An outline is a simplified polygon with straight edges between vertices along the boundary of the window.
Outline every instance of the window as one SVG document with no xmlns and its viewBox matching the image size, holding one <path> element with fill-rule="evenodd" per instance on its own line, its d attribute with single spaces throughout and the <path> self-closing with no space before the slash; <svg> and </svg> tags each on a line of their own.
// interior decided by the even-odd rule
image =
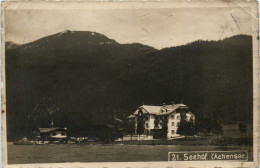
<svg viewBox="0 0 260 168">
<path fill-rule="evenodd" d="M 143 114 L 142 110 L 141 109 L 138 111 L 138 115 L 141 117 Z"/>
<path fill-rule="evenodd" d="M 174 119 L 176 117 L 173 115 L 171 115 L 171 118 Z"/>
<path fill-rule="evenodd" d="M 178 121 L 180 118 L 180 116 L 177 116 Z"/>
<path fill-rule="evenodd" d="M 54 132 L 53 131 L 52 136 L 56 136 L 56 133 Z"/>
<path fill-rule="evenodd" d="M 149 128 L 149 126 L 147 122 L 146 124 L 146 128 Z"/>
<path fill-rule="evenodd" d="M 176 123 L 172 122 L 172 126 L 175 126 L 175 124 Z"/>
<path fill-rule="evenodd" d="M 172 134 L 175 134 L 175 130 L 172 130 Z"/>
<path fill-rule="evenodd" d="M 65 136 L 65 133 L 63 132 L 60 134 L 63 136 Z"/>
<path fill-rule="evenodd" d="M 180 122 L 177 122 L 177 126 L 181 125 L 180 124 Z"/>
<path fill-rule="evenodd" d="M 150 118 L 146 117 L 146 121 L 147 120 Z"/>
</svg>

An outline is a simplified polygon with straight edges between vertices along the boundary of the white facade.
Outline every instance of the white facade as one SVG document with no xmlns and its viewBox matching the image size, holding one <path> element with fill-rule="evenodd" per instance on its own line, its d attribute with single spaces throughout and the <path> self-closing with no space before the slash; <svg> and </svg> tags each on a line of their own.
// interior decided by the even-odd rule
<svg viewBox="0 0 260 168">
<path fill-rule="evenodd" d="M 154 125 L 155 115 L 149 115 L 147 116 L 148 120 L 145 121 L 145 129 L 151 130 L 149 129 L 154 129 Z"/>
<path fill-rule="evenodd" d="M 64 131 L 54 131 L 50 133 L 50 137 L 53 138 L 67 138 L 67 133 Z"/>
<path fill-rule="evenodd" d="M 168 116 L 168 126 L 167 137 L 170 138 L 177 136 L 180 136 L 177 133 L 178 125 L 180 122 L 180 115 L 178 112 L 177 115 L 175 111 L 174 113 L 173 113 L 169 115 Z"/>
<path fill-rule="evenodd" d="M 177 113 L 175 112 L 169 115 L 168 116 L 168 129 L 167 136 L 169 139 L 175 137 L 180 135 L 178 133 L 177 135 L 177 131 L 180 121 L 180 117 L 181 119 L 180 113 Z M 186 121 L 190 121 L 191 120 L 195 121 L 195 117 L 194 114 L 190 113 L 187 113 L 186 116 Z"/>
</svg>

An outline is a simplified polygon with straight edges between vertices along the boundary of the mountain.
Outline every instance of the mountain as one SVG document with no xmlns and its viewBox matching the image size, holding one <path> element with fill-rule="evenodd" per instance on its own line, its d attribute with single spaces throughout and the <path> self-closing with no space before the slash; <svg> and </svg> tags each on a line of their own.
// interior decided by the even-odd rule
<svg viewBox="0 0 260 168">
<path fill-rule="evenodd" d="M 252 103 L 253 91 L 252 85 L 253 81 L 252 74 L 252 38 L 243 34 L 218 41 L 196 41 L 182 46 L 166 48 L 159 50 L 152 47 L 136 43 L 130 44 L 120 44 L 114 40 L 95 32 L 66 31 L 39 39 L 33 42 L 12 47 L 6 42 L 6 81 L 7 103 L 7 132 L 9 140 L 23 135 L 38 127 L 48 127 L 52 118 L 57 126 L 65 126 L 72 130 L 85 130 L 92 125 L 102 125 L 110 121 L 115 113 L 117 117 L 126 121 L 126 117 L 142 104 L 158 105 L 163 103 L 182 102 L 190 107 L 197 117 L 208 117 L 213 118 L 223 123 L 235 122 L 239 121 L 248 122 L 252 121 L 253 107 Z"/>
<path fill-rule="evenodd" d="M 20 47 L 18 46 L 20 45 L 13 42 L 9 41 L 5 43 L 5 47 L 7 51 L 8 50 L 14 49 Z"/>
</svg>

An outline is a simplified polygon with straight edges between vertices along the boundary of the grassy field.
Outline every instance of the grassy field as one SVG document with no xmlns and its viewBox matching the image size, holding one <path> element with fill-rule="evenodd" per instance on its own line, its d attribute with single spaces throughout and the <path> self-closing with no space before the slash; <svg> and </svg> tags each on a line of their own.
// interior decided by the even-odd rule
<svg viewBox="0 0 260 168">
<path fill-rule="evenodd" d="M 223 137 L 230 137 L 234 138 L 247 137 L 253 137 L 253 130 L 252 125 L 248 124 L 247 123 L 247 128 L 245 133 L 241 134 L 239 130 L 238 124 L 231 124 L 227 125 L 223 125 L 222 124 L 224 133 Z"/>
<path fill-rule="evenodd" d="M 99 142 L 90 142 L 79 144 L 57 144 L 35 145 L 14 145 L 10 142 L 8 145 L 8 163 L 11 164 L 36 163 L 51 163 L 74 162 L 117 162 L 152 161 L 167 161 L 168 157 L 168 152 L 185 151 L 221 151 L 244 150 L 248 150 L 249 157 L 249 161 L 252 161 L 252 144 L 248 144 L 236 145 L 235 141 L 242 136 L 252 136 L 252 130 L 248 125 L 248 130 L 246 135 L 240 135 L 237 123 L 232 125 L 223 125 L 224 135 L 220 136 L 223 138 L 233 138 L 230 146 L 225 142 L 220 146 L 212 145 L 212 140 L 216 139 L 216 135 L 212 135 L 203 137 L 190 138 L 186 140 L 181 139 L 169 140 L 158 140 L 136 141 L 131 141 L 111 142 L 107 144 L 102 144 Z"/>
<path fill-rule="evenodd" d="M 243 149 L 249 151 L 249 160 L 252 160 L 252 147 L 248 146 L 238 147 L 225 147 L 198 145 L 200 146 L 186 145 L 185 146 L 179 145 L 134 145 L 114 144 L 110 144 L 105 145 L 101 144 L 65 144 L 29 145 L 13 145 L 12 143 L 8 143 L 8 163 L 11 164 L 36 163 L 47 163 L 78 162 L 121 162 L 150 161 L 167 161 L 168 156 L 168 152 L 181 151 L 198 151 L 231 150 L 236 150 Z"/>
</svg>

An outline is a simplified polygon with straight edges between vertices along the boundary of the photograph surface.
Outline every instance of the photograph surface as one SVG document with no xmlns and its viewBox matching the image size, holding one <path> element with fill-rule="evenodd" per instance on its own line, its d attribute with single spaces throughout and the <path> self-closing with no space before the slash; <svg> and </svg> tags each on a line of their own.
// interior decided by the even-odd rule
<svg viewBox="0 0 260 168">
<path fill-rule="evenodd" d="M 253 43 L 256 39 L 254 33 L 252 11 L 251 6 L 240 7 L 227 4 L 217 7 L 176 7 L 169 5 L 150 8 L 145 6 L 122 8 L 116 6 L 109 8 L 91 7 L 76 9 L 13 8 L 4 10 L 4 66 L 6 111 L 6 132 L 7 164 L 63 163 L 72 162 L 90 163 L 97 162 L 140 162 L 175 161 L 211 161 L 254 162 L 254 157 L 254 94 L 254 54 Z"/>
</svg>

